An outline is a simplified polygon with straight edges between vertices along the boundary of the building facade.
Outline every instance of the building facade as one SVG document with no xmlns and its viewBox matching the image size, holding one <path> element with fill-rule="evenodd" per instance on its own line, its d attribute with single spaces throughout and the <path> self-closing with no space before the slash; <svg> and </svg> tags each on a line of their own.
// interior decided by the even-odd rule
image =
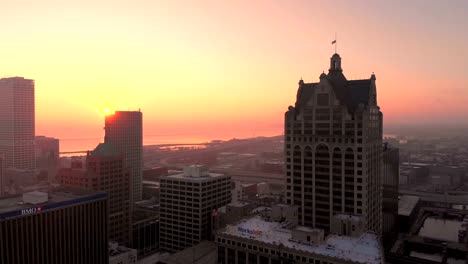
<svg viewBox="0 0 468 264">
<path fill-rule="evenodd" d="M 153 199 L 149 200 L 143 200 L 135 203 L 132 214 L 132 220 L 133 240 L 132 247 L 136 249 L 138 253 L 138 257 L 141 258 L 152 254 L 159 250 L 159 229 L 160 231 L 159 215 L 160 207 L 159 200 Z"/>
<path fill-rule="evenodd" d="M 230 177 L 222 174 L 210 173 L 203 166 L 195 165 L 185 169 L 184 173 L 175 175 L 161 177 L 160 212 L 160 245 L 161 249 L 169 252 L 176 252 L 192 246 L 203 240 L 212 240 L 215 227 L 213 218 L 214 216 L 213 212 L 219 208 L 231 202 L 231 182 Z"/>
<path fill-rule="evenodd" d="M 35 129 L 35 95 L 34 80 L 25 79 L 21 77 L 14 77 L 12 78 L 4 78 L 0 79 L 0 152 L 4 157 L 5 168 L 13 168 L 17 170 L 21 170 L 30 172 L 31 180 L 34 175 L 35 165 L 34 145 Z"/>
<path fill-rule="evenodd" d="M 399 149 L 392 147 L 388 144 L 384 142 L 383 149 L 383 164 L 382 168 L 383 190 L 383 199 L 382 203 L 383 217 L 383 241 L 385 246 L 391 246 L 393 239 L 397 237 L 398 232 L 397 219 L 398 221 L 399 187 Z"/>
<path fill-rule="evenodd" d="M 39 172 L 38 178 L 41 180 L 46 180 L 51 181 L 55 180 L 56 174 L 59 167 L 60 158 L 59 155 L 59 139 L 49 137 L 41 136 L 35 136 L 35 148 L 36 168 Z"/>
<path fill-rule="evenodd" d="M 373 263 L 378 264 L 384 263 L 383 251 L 378 236 L 374 233 L 365 232 L 351 236 L 345 235 L 331 234 L 325 237 L 323 229 L 313 228 L 296 225 L 297 219 L 297 206 L 286 206 L 280 205 L 272 207 L 271 215 L 267 216 L 254 215 L 237 222 L 217 231 L 215 241 L 218 246 L 218 259 L 217 263 L 222 264 L 287 264 L 300 263 L 327 264 L 364 263 L 369 264 Z"/>
<path fill-rule="evenodd" d="M 38 264 L 60 264 L 64 263 L 77 264 L 108 264 L 107 231 L 107 194 L 83 190 L 67 188 L 46 193 L 34 192 L 19 196 L 0 199 L 0 263 L 7 264 L 33 263 Z"/>
<path fill-rule="evenodd" d="M 108 222 L 109 226 L 108 231 L 110 241 L 114 241 L 128 246 L 131 242 L 131 222 L 130 199 L 130 178 L 129 173 L 124 163 L 123 158 L 112 144 L 108 143 L 100 143 L 94 151 L 88 153 L 86 161 L 86 169 L 77 169 L 69 168 L 59 170 L 59 179 L 62 185 L 73 186 L 98 191 L 102 191 L 108 194 L 109 207 Z"/>
<path fill-rule="evenodd" d="M 358 80 L 347 80 L 341 67 L 341 57 L 337 54 L 331 56 L 329 74 L 322 73 L 318 83 L 305 83 L 300 79 L 295 107 L 290 106 L 285 116 L 286 196 L 287 204 L 299 206 L 299 224 L 315 228 L 322 228 L 328 234 L 333 216 L 337 214 L 346 214 L 362 216 L 367 229 L 378 233 L 382 232 L 382 197 L 381 184 L 382 142 L 382 114 L 378 105 L 374 73 L 370 79 Z"/>
<path fill-rule="evenodd" d="M 142 111 L 116 111 L 114 114 L 106 116 L 105 121 L 105 142 L 113 144 L 120 153 L 124 156 L 124 160 L 127 165 L 130 172 L 131 198 L 132 203 L 142 199 L 142 179 L 143 161 L 142 157 L 143 153 L 143 130 Z"/>
</svg>

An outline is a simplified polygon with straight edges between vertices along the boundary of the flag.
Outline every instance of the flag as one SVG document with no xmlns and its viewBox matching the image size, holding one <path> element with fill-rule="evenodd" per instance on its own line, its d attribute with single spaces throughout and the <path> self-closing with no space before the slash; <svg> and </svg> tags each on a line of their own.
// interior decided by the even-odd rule
<svg viewBox="0 0 468 264">
<path fill-rule="evenodd" d="M 331 44 L 335 44 L 336 42 L 336 40 L 334 40 L 334 42 L 333 40 Z"/>
</svg>

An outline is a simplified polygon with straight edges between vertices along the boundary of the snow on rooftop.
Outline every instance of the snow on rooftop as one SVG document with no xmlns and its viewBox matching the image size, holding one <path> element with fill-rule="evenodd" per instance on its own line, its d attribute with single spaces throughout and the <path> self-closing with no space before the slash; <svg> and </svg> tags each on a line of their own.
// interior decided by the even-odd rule
<svg viewBox="0 0 468 264">
<path fill-rule="evenodd" d="M 242 207 L 247 205 L 250 203 L 244 202 L 236 201 L 238 202 L 232 202 L 228 204 L 229 206 L 236 207 Z"/>
<path fill-rule="evenodd" d="M 267 211 L 271 211 L 271 207 L 259 206 L 261 207 L 258 207 L 252 210 L 252 213 L 259 213 Z"/>
<path fill-rule="evenodd" d="M 314 232 L 318 230 L 322 230 L 323 231 L 322 229 L 312 228 L 304 226 L 298 226 L 294 229 L 301 231 L 308 232 Z"/>
<path fill-rule="evenodd" d="M 267 221 L 258 216 L 243 220 L 234 225 L 229 225 L 220 233 L 223 234 L 256 240 L 262 242 L 275 245 L 281 245 L 285 247 L 302 251 L 313 254 L 326 256 L 363 263 L 383 263 L 383 255 L 379 239 L 375 234 L 369 233 L 365 233 L 358 238 L 345 236 L 329 235 L 322 244 L 306 244 L 291 240 L 292 234 L 290 229 L 283 228 L 279 222 L 273 222 Z"/>
</svg>

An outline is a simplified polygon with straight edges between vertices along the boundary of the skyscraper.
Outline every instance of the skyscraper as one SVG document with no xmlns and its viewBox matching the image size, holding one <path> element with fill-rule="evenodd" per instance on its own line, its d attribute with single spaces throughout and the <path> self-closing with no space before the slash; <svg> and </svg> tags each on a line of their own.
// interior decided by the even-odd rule
<svg viewBox="0 0 468 264">
<path fill-rule="evenodd" d="M 107 223 L 107 194 L 73 188 L 64 188 L 57 190 L 53 190 L 48 193 L 36 192 L 26 193 L 21 196 L 17 196 L 0 199 L 0 263 L 5 264 L 31 263 L 40 264 L 65 263 L 88 264 L 108 264 Z"/>
<path fill-rule="evenodd" d="M 398 228 L 397 224 L 398 216 L 399 193 L 398 189 L 399 185 L 399 149 L 391 146 L 387 143 L 384 143 L 383 148 L 383 164 L 382 168 L 383 190 L 382 188 L 383 196 L 382 200 L 383 220 L 383 242 L 386 247 L 391 246 L 394 238 L 398 235 Z"/>
<path fill-rule="evenodd" d="M 194 245 L 204 240 L 208 240 L 212 239 L 214 229 L 213 218 L 213 211 L 227 204 L 231 201 L 231 184 L 230 177 L 222 174 L 213 173 L 209 173 L 205 167 L 199 165 L 195 165 L 186 168 L 182 174 L 173 175 L 161 177 L 160 212 L 160 241 L 161 249 L 171 252 L 178 251 Z"/>
<path fill-rule="evenodd" d="M 117 151 L 123 155 L 126 165 L 130 172 L 131 200 L 132 203 L 142 199 L 142 170 L 143 166 L 142 151 L 143 143 L 142 126 L 142 113 L 139 111 L 116 111 L 114 114 L 106 116 L 105 121 L 105 142 L 110 143 L 116 147 Z"/>
<path fill-rule="evenodd" d="M 382 139 L 382 114 L 378 105 L 374 73 L 369 79 L 357 80 L 347 80 L 341 67 L 341 57 L 335 53 L 331 58 L 328 74 L 322 73 L 318 83 L 306 83 L 300 79 L 295 107 L 291 106 L 285 114 L 285 143 L 287 203 L 299 206 L 299 225 L 321 228 L 329 232 L 333 218 L 338 215 L 350 215 L 359 216 L 366 230 L 374 231 L 380 234 L 382 229 L 382 192 L 381 187 Z"/>
<path fill-rule="evenodd" d="M 4 78 L 0 79 L 0 155 L 2 152 L 4 156 L 5 168 L 13 168 L 19 170 L 35 171 L 35 165 L 34 143 L 35 131 L 35 114 L 34 81 L 20 77 L 15 77 L 11 78 Z"/>
<path fill-rule="evenodd" d="M 108 215 L 109 233 L 109 239 L 119 243 L 129 245 L 131 233 L 130 232 L 131 219 L 130 204 L 130 183 L 129 173 L 123 162 L 123 158 L 111 143 L 100 143 L 93 152 L 88 153 L 86 161 L 86 169 L 72 168 L 61 169 L 57 175 L 63 185 L 71 186 L 93 190 L 107 192 L 109 199 Z"/>
</svg>

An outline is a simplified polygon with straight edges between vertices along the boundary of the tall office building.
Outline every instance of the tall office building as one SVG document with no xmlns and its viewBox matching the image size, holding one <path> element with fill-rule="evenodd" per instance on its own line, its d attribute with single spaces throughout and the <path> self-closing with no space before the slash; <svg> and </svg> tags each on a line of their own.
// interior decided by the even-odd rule
<svg viewBox="0 0 468 264">
<path fill-rule="evenodd" d="M 114 114 L 106 116 L 105 121 L 105 142 L 113 144 L 119 153 L 123 154 L 125 162 L 130 172 L 131 186 L 131 202 L 142 200 L 142 175 L 143 163 L 142 154 L 143 150 L 142 119 L 142 113 L 139 111 L 116 111 Z"/>
<path fill-rule="evenodd" d="M 179 251 L 197 244 L 203 240 L 209 240 L 213 239 L 214 223 L 213 218 L 213 214 L 217 209 L 230 203 L 231 199 L 231 184 L 230 177 L 222 174 L 213 173 L 209 173 L 205 166 L 195 165 L 186 168 L 182 174 L 161 177 L 160 212 L 160 248 L 169 252 L 174 252 Z"/>
<path fill-rule="evenodd" d="M 4 155 L 5 168 L 12 168 L 19 170 L 34 172 L 35 168 L 34 140 L 35 134 L 35 114 L 34 81 L 20 77 L 14 77 L 12 78 L 4 78 L 0 79 L 0 153 Z"/>
<path fill-rule="evenodd" d="M 18 196 L 0 199 L 0 263 L 5 264 L 33 263 L 38 264 L 60 264 L 64 263 L 77 264 L 108 264 L 107 225 L 107 194 L 71 188 L 65 188 L 47 193 L 38 192 L 26 193 L 22 196 Z"/>
<path fill-rule="evenodd" d="M 364 229 L 380 233 L 382 229 L 382 191 L 381 174 L 382 152 L 382 114 L 378 105 L 374 73 L 369 79 L 357 80 L 346 80 L 341 65 L 341 57 L 335 53 L 331 58 L 328 74 L 322 73 L 318 83 L 306 83 L 300 79 L 295 107 L 291 106 L 285 114 L 285 144 L 287 200 L 288 204 L 299 206 L 299 224 L 311 227 L 321 228 L 328 232 L 335 216 L 344 214 L 358 216 L 364 225 Z"/>
<path fill-rule="evenodd" d="M 106 192 L 108 194 L 109 208 L 108 223 L 109 225 L 108 232 L 110 240 L 123 244 L 129 245 L 131 241 L 130 239 L 131 233 L 130 190 L 130 180 L 129 173 L 125 165 L 122 157 L 111 143 L 100 143 L 92 152 L 88 153 L 86 160 L 86 169 L 82 168 L 68 168 L 59 170 L 58 178 L 63 185 L 72 186 L 93 190 Z"/>
<path fill-rule="evenodd" d="M 383 199 L 382 203 L 383 217 L 383 238 L 384 246 L 388 247 L 392 245 L 392 241 L 398 236 L 398 226 L 397 219 L 398 221 L 399 187 L 399 149 L 391 146 L 387 143 L 383 143 L 383 164 L 382 168 L 383 190 Z"/>
</svg>

